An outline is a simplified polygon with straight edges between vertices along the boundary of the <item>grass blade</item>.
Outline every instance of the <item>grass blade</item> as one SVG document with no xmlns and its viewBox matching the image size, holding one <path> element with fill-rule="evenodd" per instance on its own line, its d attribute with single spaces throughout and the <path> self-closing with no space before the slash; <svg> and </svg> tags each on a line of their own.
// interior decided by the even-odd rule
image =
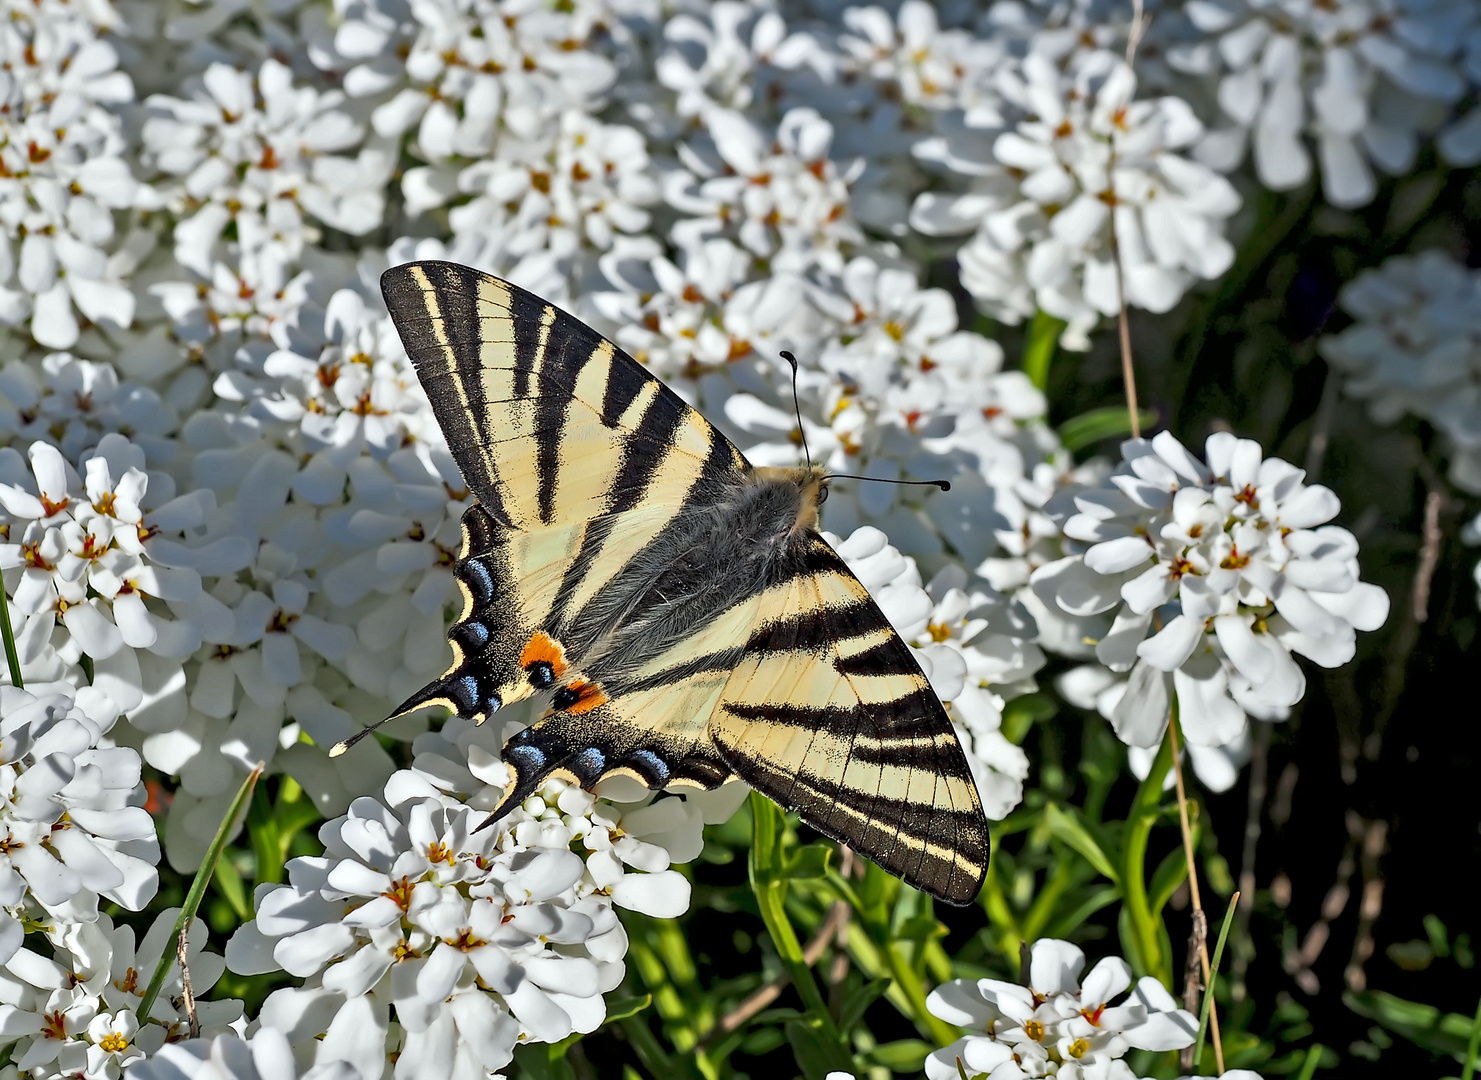
<svg viewBox="0 0 1481 1080">
<path fill-rule="evenodd" d="M 229 807 L 186 896 L 174 928 L 171 941 L 177 941 L 182 931 L 195 916 L 235 822 L 239 818 L 265 767 L 260 763 L 244 781 Z M 141 1025 L 145 1023 L 162 987 L 169 970 L 176 958 L 174 952 L 167 944 L 140 1001 L 138 1018 Z"/>
<path fill-rule="evenodd" d="M 1320 1044 L 1316 1044 L 1308 1049 L 1306 1057 L 1296 1080 L 1311 1080 L 1320 1062 L 1324 1047 Z"/>
<path fill-rule="evenodd" d="M 1473 1020 L 1466 1054 L 1466 1058 L 1460 1080 L 1472 1080 L 1475 1073 L 1475 1066 L 1478 1053 L 1481 1049 L 1481 1003 L 1479 1003 Z"/>
<path fill-rule="evenodd" d="M 1221 959 L 1235 912 L 1239 895 L 1236 891 L 1229 903 L 1212 958 L 1202 1005 L 1194 1058 L 1195 1067 L 1201 1059 L 1215 994 L 1215 985 Z"/>
<path fill-rule="evenodd" d="M 3 581 L 0 581 L 0 636 L 3 636 L 3 643 L 12 683 L 18 690 L 24 686 L 8 605 L 8 598 L 3 585 Z"/>
</svg>

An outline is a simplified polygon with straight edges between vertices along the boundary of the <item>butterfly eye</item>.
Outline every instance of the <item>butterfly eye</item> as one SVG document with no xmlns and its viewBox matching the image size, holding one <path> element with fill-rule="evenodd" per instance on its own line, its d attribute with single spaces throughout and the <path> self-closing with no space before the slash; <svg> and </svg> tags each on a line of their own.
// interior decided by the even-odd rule
<svg viewBox="0 0 1481 1080">
<path fill-rule="evenodd" d="M 547 689 L 554 681 L 555 677 L 551 663 L 547 661 L 537 661 L 525 667 L 529 683 L 538 690 Z"/>
<path fill-rule="evenodd" d="M 820 505 L 826 502 L 829 494 L 829 487 L 825 484 L 820 484 L 816 502 Z"/>
</svg>

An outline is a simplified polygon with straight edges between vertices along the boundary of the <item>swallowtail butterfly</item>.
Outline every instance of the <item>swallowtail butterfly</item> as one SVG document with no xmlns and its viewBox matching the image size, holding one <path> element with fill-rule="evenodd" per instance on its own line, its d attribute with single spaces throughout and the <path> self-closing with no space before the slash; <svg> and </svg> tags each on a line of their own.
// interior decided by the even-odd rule
<svg viewBox="0 0 1481 1080">
<path fill-rule="evenodd" d="M 402 703 L 395 716 L 435 702 L 479 723 L 503 706 L 538 694 L 549 705 L 538 722 L 511 738 L 502 752 L 512 778 L 492 822 L 556 774 L 588 788 L 607 775 L 626 775 L 652 788 L 713 788 L 737 778 L 931 895 L 958 905 L 973 900 L 989 865 L 988 829 L 968 763 L 945 711 L 908 647 L 817 528 L 829 478 L 820 468 L 755 467 L 698 413 L 629 356 L 571 315 L 515 286 L 459 265 L 427 261 L 394 267 L 381 278 L 388 308 L 476 503 L 463 516 L 464 545 L 454 572 L 465 594 L 465 610 L 449 632 L 456 660 L 443 676 Z"/>
</svg>

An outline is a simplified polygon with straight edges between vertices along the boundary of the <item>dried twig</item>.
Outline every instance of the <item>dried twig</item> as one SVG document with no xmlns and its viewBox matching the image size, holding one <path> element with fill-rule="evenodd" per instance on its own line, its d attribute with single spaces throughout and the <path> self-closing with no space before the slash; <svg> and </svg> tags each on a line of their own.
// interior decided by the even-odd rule
<svg viewBox="0 0 1481 1080">
<path fill-rule="evenodd" d="M 1203 980 L 1206 986 L 1211 980 L 1211 969 L 1206 942 L 1206 917 L 1203 912 L 1192 841 L 1186 794 L 1181 765 L 1181 753 L 1178 740 L 1176 718 L 1169 720 L 1168 730 L 1172 751 L 1172 766 L 1174 774 L 1182 837 L 1195 925 L 1203 923 L 1204 933 L 1195 933 L 1198 943 L 1197 952 Z M 1210 1034 L 1214 1049 L 1217 1071 L 1221 1076 L 1225 1070 L 1217 1007 L 1210 1009 Z M 1213 987 L 1209 985 L 1209 993 L 1213 994 Z"/>
<path fill-rule="evenodd" d="M 1429 600 L 1433 578 L 1439 559 L 1442 537 L 1439 518 L 1446 501 L 1441 491 L 1432 489 L 1427 493 L 1423 518 L 1421 554 L 1415 577 L 1412 594 L 1412 617 L 1417 624 L 1427 621 Z"/>
<path fill-rule="evenodd" d="M 1356 869 L 1356 856 L 1359 831 L 1354 828 L 1355 814 L 1348 813 L 1349 836 L 1338 864 L 1333 883 L 1324 898 L 1318 919 L 1304 937 L 1299 948 L 1288 950 L 1283 959 L 1283 967 L 1305 993 L 1315 996 L 1320 990 L 1320 982 L 1313 970 L 1314 965 L 1331 936 L 1331 926 L 1344 912 L 1351 897 L 1350 880 Z"/>
<path fill-rule="evenodd" d="M 182 1002 L 188 1018 L 189 1030 L 189 1037 L 193 1039 L 200 1037 L 200 1025 L 188 965 L 188 940 L 189 928 L 188 924 L 183 927 L 177 940 L 177 957 L 181 971 L 182 993 Z"/>
<path fill-rule="evenodd" d="M 839 918 L 835 932 L 835 950 L 828 978 L 829 984 L 834 987 L 841 987 L 849 967 L 849 958 L 846 947 L 848 930 L 851 913 L 846 904 L 842 916 Z M 845 880 L 862 875 L 863 866 L 849 845 L 839 845 L 839 873 Z"/>
<path fill-rule="evenodd" d="M 1125 59 L 1128 66 L 1134 66 L 1135 55 L 1140 43 L 1151 20 L 1146 17 L 1143 0 L 1133 0 L 1133 17 L 1129 28 Z"/>
<path fill-rule="evenodd" d="M 1206 916 L 1201 909 L 1194 908 L 1184 976 L 1184 1008 L 1196 1017 L 1200 1012 L 1200 992 L 1204 986 L 1200 957 L 1206 952 L 1207 924 Z M 1182 1049 L 1180 1056 L 1180 1068 L 1185 1072 L 1191 1071 L 1194 1065 L 1195 1046 L 1190 1045 Z"/>
<path fill-rule="evenodd" d="M 751 994 L 722 1018 L 706 1040 L 734 1031 L 776 1000 L 790 980 L 789 976 L 783 973 Z M 810 966 L 816 963 L 841 926 L 846 929 L 850 906 L 840 899 L 833 904 L 814 936 L 808 941 L 803 950 L 804 963 Z"/>
<path fill-rule="evenodd" d="M 1344 973 L 1345 982 L 1351 991 L 1360 992 L 1367 988 L 1364 965 L 1374 951 L 1373 927 L 1382 907 L 1384 882 L 1380 874 L 1379 861 L 1386 847 L 1388 824 L 1383 820 L 1365 821 L 1353 811 L 1349 811 L 1349 831 L 1362 830 L 1360 865 L 1363 879 L 1363 886 L 1359 907 L 1359 924 L 1356 932 L 1352 954 Z"/>
</svg>

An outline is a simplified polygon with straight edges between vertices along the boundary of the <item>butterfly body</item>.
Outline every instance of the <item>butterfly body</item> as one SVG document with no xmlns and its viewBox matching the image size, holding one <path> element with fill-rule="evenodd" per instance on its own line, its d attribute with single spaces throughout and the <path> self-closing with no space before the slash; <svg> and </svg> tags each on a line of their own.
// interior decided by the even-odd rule
<svg viewBox="0 0 1481 1080">
<path fill-rule="evenodd" d="M 397 714 L 434 702 L 480 722 L 505 705 L 538 694 L 549 706 L 537 723 L 509 739 L 502 756 L 512 776 L 492 822 L 554 774 L 588 787 L 610 775 L 627 775 L 652 788 L 713 788 L 739 778 L 924 889 L 957 904 L 974 896 L 987 866 L 987 832 L 969 768 L 946 714 L 903 641 L 817 529 L 828 478 L 818 469 L 755 468 L 695 411 L 589 327 L 512 285 L 453 264 L 427 262 L 393 268 L 382 278 L 387 304 L 476 501 L 463 519 L 464 545 L 455 570 L 466 604 L 449 632 L 455 660 L 442 677 L 407 700 Z"/>
</svg>

